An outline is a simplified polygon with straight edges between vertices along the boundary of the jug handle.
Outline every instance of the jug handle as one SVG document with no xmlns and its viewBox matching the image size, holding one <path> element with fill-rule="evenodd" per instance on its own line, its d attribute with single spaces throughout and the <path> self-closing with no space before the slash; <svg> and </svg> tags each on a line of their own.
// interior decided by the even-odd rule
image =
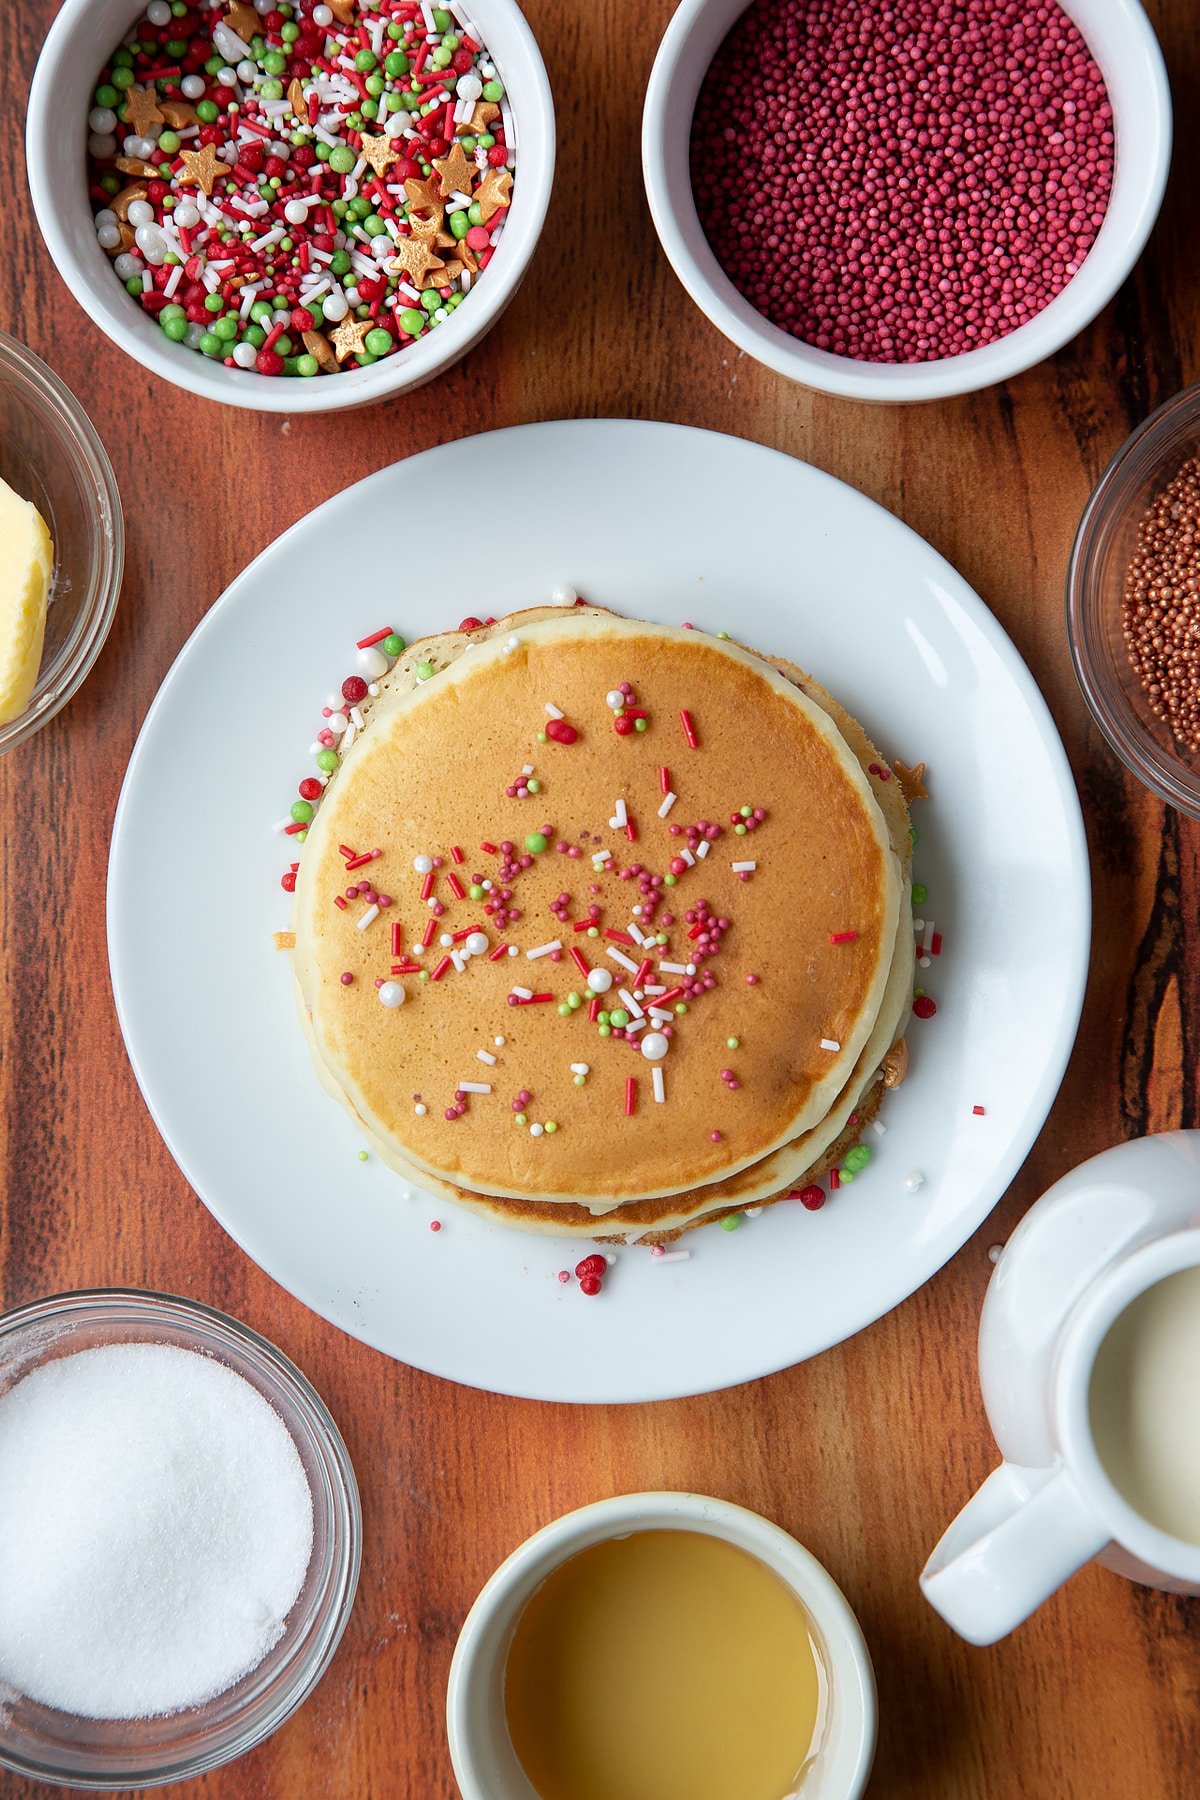
<svg viewBox="0 0 1200 1800">
<path fill-rule="evenodd" d="M 991 1644 L 1011 1632 L 1069 1577 L 1108 1544 L 1111 1535 L 1085 1502 L 1066 1469 L 1030 1470 L 1006 1463 L 994 1470 L 943 1535 L 920 1577 L 924 1596 L 958 1634 L 974 1644 Z"/>
</svg>

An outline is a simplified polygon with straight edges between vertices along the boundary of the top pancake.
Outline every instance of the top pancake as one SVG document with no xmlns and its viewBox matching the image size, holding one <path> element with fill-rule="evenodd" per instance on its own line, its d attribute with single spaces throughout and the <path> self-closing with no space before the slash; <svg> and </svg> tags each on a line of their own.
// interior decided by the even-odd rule
<svg viewBox="0 0 1200 1800">
<path fill-rule="evenodd" d="M 827 712 L 756 655 L 698 633 L 579 612 L 525 621 L 468 648 L 429 682 L 388 690 L 331 785 L 310 831 L 296 889 L 296 972 L 321 1068 L 379 1140 L 392 1143 L 419 1171 L 482 1194 L 570 1202 L 603 1210 L 623 1200 L 681 1193 L 731 1176 L 821 1122 L 843 1089 L 875 1024 L 892 960 L 903 885 L 899 859 L 867 776 Z M 570 991 L 587 994 L 570 947 L 630 989 L 634 976 L 605 953 L 610 948 L 639 963 L 646 951 L 573 932 L 549 908 L 565 892 L 570 922 L 598 904 L 601 926 L 626 931 L 642 898 L 630 864 L 662 874 L 687 840 L 668 832 L 704 819 L 723 828 L 707 854 L 663 892 L 654 925 L 669 938 L 654 959 L 688 961 L 687 910 L 702 900 L 729 923 L 716 955 L 699 967 L 717 982 L 675 1020 L 663 1069 L 666 1101 L 652 1100 L 652 1066 L 629 1040 L 601 1039 L 584 1006 L 565 1019 L 557 1010 Z M 379 1004 L 375 981 L 390 978 L 390 921 L 401 920 L 406 947 L 418 942 L 428 916 L 412 861 L 420 854 L 444 856 L 435 891 L 447 908 L 438 933 L 476 925 L 524 951 L 559 938 L 563 958 L 476 958 L 435 982 L 402 976 L 408 1003 L 394 1011 Z M 523 841 L 548 824 L 550 845 L 509 883 L 520 918 L 498 934 L 478 902 L 453 898 L 447 877 L 498 879 L 499 858 L 479 845 Z M 333 905 L 349 881 L 338 845 L 384 852 L 365 872 L 395 903 L 364 931 L 356 928 L 363 904 Z M 649 729 L 618 737 L 604 695 L 631 682 Z M 551 701 L 580 733 L 575 744 L 537 743 Z M 543 786 L 537 797 L 510 800 L 505 792 L 528 761 Z M 445 1119 L 463 1081 L 491 1083 L 492 1094 L 469 1096 L 465 1116 Z M 526 1089 L 528 1123 L 554 1121 L 557 1131 L 536 1136 L 514 1122 L 513 1099 Z M 659 820 L 659 767 L 667 764 L 678 799 L 668 821 Z M 744 804 L 766 812 L 756 832 L 735 836 L 729 816 Z M 619 797 L 638 826 L 636 844 L 608 824 Z M 554 1004 L 509 1006 L 514 984 L 553 994 Z M 677 717 L 687 708 L 700 743 L 688 748 Z M 613 870 L 596 874 L 591 856 L 610 849 Z M 758 866 L 744 883 L 729 865 L 745 859 Z M 626 1116 L 626 1081 L 637 1081 L 634 1115 Z M 589 1064 L 586 1085 L 575 1085 L 571 1064 Z M 467 853 L 460 870 L 449 857 L 455 843 Z M 602 1005 L 620 1006 L 615 986 Z"/>
</svg>

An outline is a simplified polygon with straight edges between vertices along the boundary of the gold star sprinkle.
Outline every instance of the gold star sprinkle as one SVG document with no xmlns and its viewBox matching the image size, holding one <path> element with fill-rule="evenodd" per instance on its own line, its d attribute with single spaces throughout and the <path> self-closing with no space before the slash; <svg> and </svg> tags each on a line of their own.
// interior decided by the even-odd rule
<svg viewBox="0 0 1200 1800">
<path fill-rule="evenodd" d="M 125 92 L 126 121 L 131 131 L 141 138 L 146 138 L 151 124 L 163 124 L 163 115 L 159 107 L 155 90 L 150 87 L 131 86 Z"/>
<path fill-rule="evenodd" d="M 472 176 L 475 172 L 473 164 L 469 162 L 463 151 L 461 144 L 455 143 L 447 157 L 434 160 L 433 165 L 440 178 L 440 194 L 445 197 L 456 191 L 469 194 Z"/>
<path fill-rule="evenodd" d="M 891 1089 L 901 1085 L 907 1074 L 909 1063 L 909 1052 L 905 1038 L 901 1037 L 887 1054 L 882 1064 L 885 1087 Z"/>
<path fill-rule="evenodd" d="M 294 77 L 288 87 L 288 102 L 294 117 L 305 126 L 308 122 L 308 115 L 307 104 L 299 77 Z"/>
<path fill-rule="evenodd" d="M 371 166 L 376 176 L 382 178 L 389 167 L 401 157 L 401 151 L 397 142 L 383 134 L 370 134 L 364 133 L 361 137 L 359 153 Z"/>
<path fill-rule="evenodd" d="M 357 0 L 326 0 L 335 18 L 340 25 L 347 26 L 354 23 Z"/>
<path fill-rule="evenodd" d="M 137 158 L 123 156 L 115 159 L 114 167 L 122 173 L 127 175 L 149 179 L 161 179 L 161 172 L 153 163 Z"/>
<path fill-rule="evenodd" d="M 215 145 L 206 143 L 200 151 L 181 150 L 180 155 L 185 167 L 175 177 L 177 183 L 199 186 L 207 197 L 211 195 L 213 187 L 219 175 L 227 173 L 226 165 L 218 161 Z"/>
<path fill-rule="evenodd" d="M 332 333 L 332 342 L 338 361 L 345 361 L 350 355 L 359 355 L 365 353 L 365 337 L 372 328 L 372 320 L 361 321 L 347 317 Z"/>
<path fill-rule="evenodd" d="M 262 28 L 258 15 L 252 6 L 243 3 L 243 0 L 229 0 L 224 22 L 240 38 L 248 45 L 255 35 L 259 34 Z"/>
<path fill-rule="evenodd" d="M 456 126 L 456 134 L 478 136 L 487 131 L 491 123 L 501 115 L 501 108 L 494 103 L 480 101 L 475 104 L 473 112 Z"/>
<path fill-rule="evenodd" d="M 487 223 L 496 212 L 508 207 L 513 179 L 509 171 L 489 168 L 473 196 L 473 201 L 479 205 L 483 222 Z"/>
<path fill-rule="evenodd" d="M 928 793 L 923 780 L 926 765 L 922 762 L 910 767 L 897 759 L 892 765 L 894 773 L 906 800 L 911 805 L 914 800 L 928 798 Z"/>
<path fill-rule="evenodd" d="M 306 352 L 314 357 L 322 368 L 328 373 L 336 369 L 336 359 L 327 338 L 321 331 L 307 330 L 302 333 L 302 340 Z"/>
<path fill-rule="evenodd" d="M 172 129 L 177 131 L 198 124 L 198 115 L 194 106 L 185 100 L 174 99 L 161 102 L 161 109 L 164 121 Z"/>
<path fill-rule="evenodd" d="M 430 269 L 442 266 L 425 240 L 412 237 L 398 241 L 395 247 L 395 257 L 391 266 L 393 270 L 406 272 L 419 288 L 423 285 L 425 276 Z"/>
<path fill-rule="evenodd" d="M 409 179 L 405 183 L 405 191 L 410 217 L 414 210 L 421 216 L 423 221 L 433 218 L 437 229 L 441 228 L 444 217 L 445 207 L 439 192 L 439 184 L 435 176 L 424 183 Z"/>
</svg>

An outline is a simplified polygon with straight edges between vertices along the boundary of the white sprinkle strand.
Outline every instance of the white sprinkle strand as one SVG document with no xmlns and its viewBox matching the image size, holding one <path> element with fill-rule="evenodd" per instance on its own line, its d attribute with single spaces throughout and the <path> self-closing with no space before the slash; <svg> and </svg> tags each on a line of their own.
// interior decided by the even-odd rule
<svg viewBox="0 0 1200 1800">
<path fill-rule="evenodd" d="M 357 928 L 361 931 L 366 929 L 379 915 L 380 908 L 372 903 L 357 921 Z"/>
<path fill-rule="evenodd" d="M 590 1073 L 589 1065 L 585 1063 L 575 1063 L 570 1065 L 571 1073 L 586 1075 Z"/>
<path fill-rule="evenodd" d="M 677 1250 L 668 1252 L 660 1249 L 652 1249 L 651 1255 L 655 1263 L 659 1266 L 690 1259 L 691 1252 L 687 1250 Z"/>
<path fill-rule="evenodd" d="M 703 839 L 698 843 L 696 854 L 698 860 L 703 860 L 708 854 L 711 847 L 710 843 L 707 839 Z"/>
<path fill-rule="evenodd" d="M 840 1041 L 824 1038 L 820 1042 L 820 1047 L 824 1050 L 832 1052 L 840 1051 L 841 1047 Z"/>
<path fill-rule="evenodd" d="M 532 998 L 532 990 L 524 987 L 516 986 L 510 991 L 518 998 L 527 1000 Z"/>
<path fill-rule="evenodd" d="M 614 946 L 608 946 L 606 954 L 612 959 L 632 974 L 636 974 L 639 966 L 622 952 Z"/>
<path fill-rule="evenodd" d="M 673 806 L 676 802 L 677 797 L 674 792 L 668 792 L 658 810 L 658 818 L 665 819 Z"/>
<path fill-rule="evenodd" d="M 480 1049 L 476 1054 L 478 1060 L 490 1066 L 496 1064 L 497 1060 L 496 1056 L 490 1052 Z"/>
<path fill-rule="evenodd" d="M 653 1065 L 651 1070 L 654 1099 L 657 1103 L 665 1102 L 665 1087 L 664 1072 L 660 1066 Z"/>
<path fill-rule="evenodd" d="M 666 961 L 660 961 L 658 967 L 660 972 L 675 974 L 684 974 L 688 973 L 688 966 Z"/>
<path fill-rule="evenodd" d="M 905 1177 L 902 1185 L 907 1192 L 916 1192 L 921 1188 L 924 1182 L 924 1177 L 921 1172 L 914 1170 Z"/>
<path fill-rule="evenodd" d="M 544 703 L 544 711 L 551 719 L 560 720 L 564 717 L 563 711 L 551 702 Z"/>
<path fill-rule="evenodd" d="M 526 954 L 527 960 L 535 960 L 562 949 L 561 940 L 553 940 L 540 946 L 527 950 Z"/>
<path fill-rule="evenodd" d="M 734 872 L 752 872 L 756 870 L 757 865 L 755 861 L 734 861 L 731 866 Z"/>
<path fill-rule="evenodd" d="M 464 1092 L 483 1095 L 490 1095 L 492 1091 L 491 1084 L 474 1083 L 467 1081 L 462 1081 L 457 1084 L 457 1090 Z"/>
<path fill-rule="evenodd" d="M 637 1020 L 645 1016 L 644 1010 L 628 990 L 622 988 L 618 990 L 620 998 L 627 1009 Z"/>
<path fill-rule="evenodd" d="M 876 1134 L 881 1136 L 886 1133 L 887 1127 L 877 1119 L 872 1122 L 871 1128 Z"/>
</svg>

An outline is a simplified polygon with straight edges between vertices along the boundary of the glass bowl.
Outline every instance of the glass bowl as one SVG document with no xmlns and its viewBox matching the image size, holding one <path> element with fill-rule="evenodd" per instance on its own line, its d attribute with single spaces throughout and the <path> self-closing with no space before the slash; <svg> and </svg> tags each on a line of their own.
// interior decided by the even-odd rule
<svg viewBox="0 0 1200 1800">
<path fill-rule="evenodd" d="M 311 1488 L 314 1519 L 313 1549 L 305 1580 L 280 1639 L 259 1665 L 223 1693 L 198 1706 L 156 1719 L 87 1720 L 7 1692 L 0 1707 L 0 1764 L 33 1778 L 93 1790 L 133 1789 L 186 1779 L 226 1763 L 265 1740 L 305 1701 L 327 1668 L 345 1628 L 355 1594 L 361 1558 L 361 1515 L 356 1480 L 344 1442 L 329 1412 L 306 1378 L 276 1349 L 248 1327 L 198 1302 L 142 1290 L 103 1289 L 62 1294 L 26 1306 L 0 1317 L 0 1394 L 35 1368 L 60 1356 L 113 1343 L 164 1343 L 214 1357 L 255 1386 L 291 1433 Z"/>
<path fill-rule="evenodd" d="M 1076 535 L 1067 576 L 1067 631 L 1075 672 L 1088 705 L 1105 738 L 1124 764 L 1161 798 L 1193 818 L 1200 818 L 1200 755 L 1177 744 L 1167 724 L 1156 718 L 1127 654 L 1123 633 L 1123 585 L 1143 516 L 1188 458 L 1200 452 L 1200 383 L 1173 396 L 1134 432 L 1107 466 L 1085 510 Z"/>
<path fill-rule="evenodd" d="M 43 654 L 35 688 L 24 713 L 0 728 L 0 753 L 24 741 L 61 710 L 75 694 L 98 657 L 114 618 L 124 565 L 124 527 L 116 481 L 103 445 L 78 402 L 50 368 L 17 340 L 0 331 L 0 477 L 41 512 L 53 538 L 55 559 Z"/>
</svg>

